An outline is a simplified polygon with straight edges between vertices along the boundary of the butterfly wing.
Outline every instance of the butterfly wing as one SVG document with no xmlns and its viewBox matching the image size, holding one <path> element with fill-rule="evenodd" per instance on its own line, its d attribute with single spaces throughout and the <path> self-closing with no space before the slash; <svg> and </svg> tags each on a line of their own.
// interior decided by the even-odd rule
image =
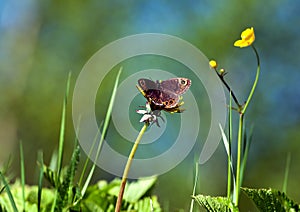
<svg viewBox="0 0 300 212">
<path fill-rule="evenodd" d="M 157 83 L 151 80 L 142 78 L 143 79 L 139 79 L 138 82 L 139 86 L 143 89 L 142 90 L 146 92 L 148 90 L 158 90 L 158 86 Z"/>
<path fill-rule="evenodd" d="M 177 107 L 180 100 L 180 96 L 173 93 L 174 92 L 170 92 L 167 90 L 163 91 L 161 91 L 161 95 L 160 99 L 161 99 L 163 106 L 164 104 L 164 109 L 168 109 L 172 108 Z"/>
<path fill-rule="evenodd" d="M 150 102 L 152 103 L 160 109 L 170 109 L 178 107 L 178 106 L 180 99 L 180 95 L 184 93 L 188 90 L 191 85 L 191 80 L 190 80 L 186 78 L 173 78 L 163 81 L 159 82 L 159 81 L 155 82 L 151 80 L 142 78 L 138 80 L 138 83 L 143 92 L 144 97 Z"/>
<path fill-rule="evenodd" d="M 151 80 L 142 78 L 138 80 L 138 83 L 143 92 L 144 97 L 150 102 L 158 106 L 163 106 L 163 103 L 161 99 L 161 90 L 159 90 L 158 85 L 157 83 Z"/>
<path fill-rule="evenodd" d="M 187 78 L 173 78 L 163 81 L 160 82 L 159 86 L 161 90 L 166 91 L 172 92 L 178 95 L 182 95 L 183 94 L 190 88 L 191 84 L 191 80 Z"/>
<path fill-rule="evenodd" d="M 156 106 L 158 106 L 162 108 L 172 108 L 174 107 L 178 104 L 179 100 L 179 96 L 173 93 L 168 90 L 162 90 L 162 89 L 159 83 L 148 79 L 140 79 L 139 78 L 138 83 L 142 90 L 143 90 L 144 94 L 143 94 L 148 101 L 153 103 Z"/>
</svg>

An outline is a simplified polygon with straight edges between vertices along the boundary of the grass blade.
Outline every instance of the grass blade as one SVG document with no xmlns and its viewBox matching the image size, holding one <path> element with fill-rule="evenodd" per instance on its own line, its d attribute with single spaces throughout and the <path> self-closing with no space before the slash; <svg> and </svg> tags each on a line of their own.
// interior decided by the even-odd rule
<svg viewBox="0 0 300 212">
<path fill-rule="evenodd" d="M 96 162 L 98 158 L 102 147 L 103 143 L 108 127 L 110 120 L 114 102 L 116 95 L 119 82 L 119 80 L 123 67 L 121 67 L 118 72 L 113 89 L 111 97 L 109 104 L 104 122 L 101 137 L 98 146 L 96 154 L 95 160 Z M 93 165 L 90 171 L 83 187 L 81 191 L 81 195 L 83 196 L 90 181 L 95 169 L 96 163 L 93 163 Z"/>
<path fill-rule="evenodd" d="M 61 122 L 59 140 L 58 156 L 57 163 L 57 177 L 59 178 L 62 166 L 63 153 L 64 141 L 65 130 L 66 114 L 67 99 L 68 99 L 70 83 L 71 75 L 71 71 L 68 76 L 67 84 L 66 89 L 63 105 L 62 112 Z"/>
<path fill-rule="evenodd" d="M 94 148 L 101 129 L 103 125 L 103 121 L 101 122 L 96 135 L 93 142 L 88 154 L 83 167 L 80 178 L 78 184 L 79 188 L 81 186 L 86 170 L 91 157 L 92 151 Z M 79 129 L 77 129 L 77 132 L 78 132 Z M 77 134 L 79 133 L 75 133 Z"/>
<path fill-rule="evenodd" d="M 42 187 L 44 171 L 43 164 L 44 164 L 43 159 L 43 153 L 44 152 L 40 151 L 38 153 L 38 163 L 40 167 L 39 170 L 38 187 L 38 204 L 37 206 L 38 212 L 41 211 L 41 201 L 42 191 Z"/>
<path fill-rule="evenodd" d="M 234 189 L 233 189 L 235 192 L 235 178 L 233 166 L 231 153 L 230 152 L 229 145 L 230 145 L 228 140 L 222 127 L 220 123 L 219 125 L 221 132 L 222 138 L 226 151 L 228 158 L 228 162 L 230 166 L 232 176 L 233 176 L 233 183 Z"/>
<path fill-rule="evenodd" d="M 198 182 L 199 170 L 199 164 L 197 161 L 195 164 L 195 173 L 194 184 L 192 196 L 195 196 L 197 183 Z M 192 212 L 194 207 L 194 202 L 195 200 L 196 199 L 192 198 L 190 206 L 190 212 Z"/>
<path fill-rule="evenodd" d="M 4 175 L 3 175 L 1 171 L 0 172 L 0 177 L 4 185 L 8 196 L 13 210 L 14 212 L 18 212 L 18 210 L 16 204 L 14 200 L 14 198 L 12 194 L 9 186 L 6 180 Z"/>
<path fill-rule="evenodd" d="M 62 167 L 63 152 L 64 142 L 65 129 L 66 117 L 66 113 L 67 101 L 69 93 L 70 82 L 71 76 L 71 71 L 68 76 L 67 84 L 65 93 L 63 105 L 62 110 L 61 123 L 60 128 L 59 143 L 57 159 L 57 167 L 56 165 L 57 170 L 56 181 L 56 185 L 60 185 L 60 175 Z M 56 207 L 57 201 L 58 190 L 57 192 L 58 187 L 55 190 L 55 197 L 52 206 L 51 211 L 54 211 Z"/>
<path fill-rule="evenodd" d="M 21 178 L 22 194 L 23 210 L 26 211 L 25 196 L 25 172 L 24 159 L 24 155 L 22 141 L 20 141 L 20 162 L 21 174 Z"/>
</svg>

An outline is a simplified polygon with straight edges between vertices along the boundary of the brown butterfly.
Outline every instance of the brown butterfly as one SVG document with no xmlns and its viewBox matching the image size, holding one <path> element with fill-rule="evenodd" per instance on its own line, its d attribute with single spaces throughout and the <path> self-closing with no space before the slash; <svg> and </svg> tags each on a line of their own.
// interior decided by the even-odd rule
<svg viewBox="0 0 300 212">
<path fill-rule="evenodd" d="M 170 112 L 181 112 L 184 110 L 179 108 L 183 103 L 180 103 L 181 95 L 185 93 L 191 86 L 191 80 L 187 78 L 172 78 L 167 80 L 161 81 L 154 81 L 147 79 L 142 78 L 138 80 L 139 87 L 138 88 L 150 104 L 152 110 L 164 110 Z"/>
</svg>

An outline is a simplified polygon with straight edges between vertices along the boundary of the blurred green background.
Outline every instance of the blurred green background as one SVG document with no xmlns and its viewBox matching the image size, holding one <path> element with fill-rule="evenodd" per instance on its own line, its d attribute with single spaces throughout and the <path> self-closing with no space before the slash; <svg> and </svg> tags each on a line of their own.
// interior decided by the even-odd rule
<svg viewBox="0 0 300 212">
<path fill-rule="evenodd" d="M 45 161 L 49 161 L 53 151 L 57 146 L 62 104 L 68 72 L 72 72 L 72 89 L 80 71 L 89 58 L 103 46 L 117 39 L 133 34 L 149 32 L 170 34 L 181 38 L 195 45 L 209 58 L 214 58 L 229 72 L 226 79 L 242 102 L 247 96 L 255 76 L 256 64 L 255 58 L 250 48 L 240 49 L 233 47 L 233 42 L 238 39 L 242 30 L 251 26 L 255 27 L 256 39 L 255 44 L 261 56 L 261 75 L 256 92 L 247 112 L 247 125 L 254 124 L 254 133 L 243 186 L 252 187 L 270 187 L 278 189 L 282 188 L 287 153 L 291 153 L 291 165 L 287 193 L 295 202 L 300 201 L 299 182 L 300 168 L 298 164 L 300 160 L 300 112 L 300 91 L 299 87 L 300 77 L 299 68 L 300 30 L 299 1 L 291 0 L 257 1 L 220 0 L 212 1 L 205 0 L 197 1 L 161 1 L 157 0 L 147 1 L 101 1 L 97 0 L 81 1 L 2 0 L 0 4 L 0 87 L 1 91 L 0 102 L 0 164 L 2 165 L 8 160 L 9 156 L 13 156 L 12 173 L 19 177 L 19 140 L 24 142 L 27 182 L 31 184 L 36 183 L 36 162 L 37 150 L 43 149 L 45 157 Z M 154 191 L 163 205 L 168 205 L 171 212 L 181 208 L 188 210 L 193 183 L 194 157 L 192 153 L 176 168 L 161 176 Z M 225 149 L 221 143 L 211 159 L 200 167 L 200 181 L 198 192 L 210 195 L 226 195 L 227 170 Z M 69 104 L 65 154 L 67 160 L 73 147 L 74 135 L 71 113 L 71 104 Z M 99 120 L 104 117 L 113 84 L 101 91 L 106 93 L 97 104 Z M 112 175 L 98 169 L 94 177 L 94 181 L 101 179 L 114 179 Z M 242 195 L 241 209 L 255 210 L 253 204 Z M 82 152 L 82 160 L 86 157 Z M 126 74 L 120 78 L 125 79 Z"/>
</svg>

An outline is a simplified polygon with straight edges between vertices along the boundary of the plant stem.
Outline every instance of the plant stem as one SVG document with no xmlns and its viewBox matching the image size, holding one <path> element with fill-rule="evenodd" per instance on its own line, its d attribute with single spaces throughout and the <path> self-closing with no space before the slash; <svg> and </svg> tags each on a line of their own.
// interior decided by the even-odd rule
<svg viewBox="0 0 300 212">
<path fill-rule="evenodd" d="M 240 187 L 241 185 L 241 167 L 240 169 L 241 161 L 241 156 L 243 135 L 244 115 L 249 104 L 249 103 L 251 100 L 258 82 L 260 71 L 260 61 L 258 53 L 255 47 L 253 45 L 251 46 L 255 54 L 257 61 L 257 68 L 255 80 L 253 84 L 252 88 L 245 104 L 240 112 L 239 124 L 238 135 L 238 142 L 237 157 L 237 161 L 236 180 L 236 188 L 234 204 L 237 206 L 238 204 Z"/>
<path fill-rule="evenodd" d="M 232 109 L 231 111 L 232 106 L 232 102 L 231 98 L 232 96 L 232 92 L 230 92 L 229 104 L 229 108 L 228 113 L 229 117 L 228 122 L 229 122 L 228 131 L 228 145 L 229 151 L 227 161 L 228 159 L 227 175 L 228 173 L 227 180 L 227 198 L 229 199 L 231 195 L 231 175 L 232 173 L 234 175 L 233 171 L 231 174 L 231 168 L 232 160 L 231 154 L 232 155 L 231 147 L 232 139 Z"/>
<path fill-rule="evenodd" d="M 235 206 L 238 206 L 239 194 L 241 182 L 240 181 L 240 173 L 241 155 L 242 148 L 243 132 L 244 115 L 245 114 L 241 113 L 239 119 L 238 137 L 237 157 L 237 162 L 236 179 L 236 184 L 235 188 L 236 190 L 235 194 L 235 198 L 234 202 Z"/>
<path fill-rule="evenodd" d="M 128 175 L 135 153 L 143 135 L 145 132 L 149 124 L 150 123 L 145 122 L 145 123 L 138 136 L 133 146 L 128 159 L 124 170 L 119 193 L 115 209 L 115 212 L 120 212 L 123 196 L 125 188 Z"/>
<path fill-rule="evenodd" d="M 247 100 L 242 110 L 241 109 L 241 113 L 245 113 L 245 112 L 252 97 L 254 92 L 257 85 L 258 79 L 259 79 L 260 71 L 260 61 L 258 53 L 255 47 L 253 45 L 251 46 L 254 51 L 257 61 L 257 70 L 255 80 L 254 82 L 251 90 Z"/>
<path fill-rule="evenodd" d="M 216 68 L 215 70 L 218 76 L 227 89 L 231 94 L 232 97 L 234 101 L 238 107 L 239 109 L 241 106 L 236 97 L 234 93 L 231 89 L 229 85 L 227 83 L 224 78 L 224 75 L 217 72 Z"/>
</svg>

